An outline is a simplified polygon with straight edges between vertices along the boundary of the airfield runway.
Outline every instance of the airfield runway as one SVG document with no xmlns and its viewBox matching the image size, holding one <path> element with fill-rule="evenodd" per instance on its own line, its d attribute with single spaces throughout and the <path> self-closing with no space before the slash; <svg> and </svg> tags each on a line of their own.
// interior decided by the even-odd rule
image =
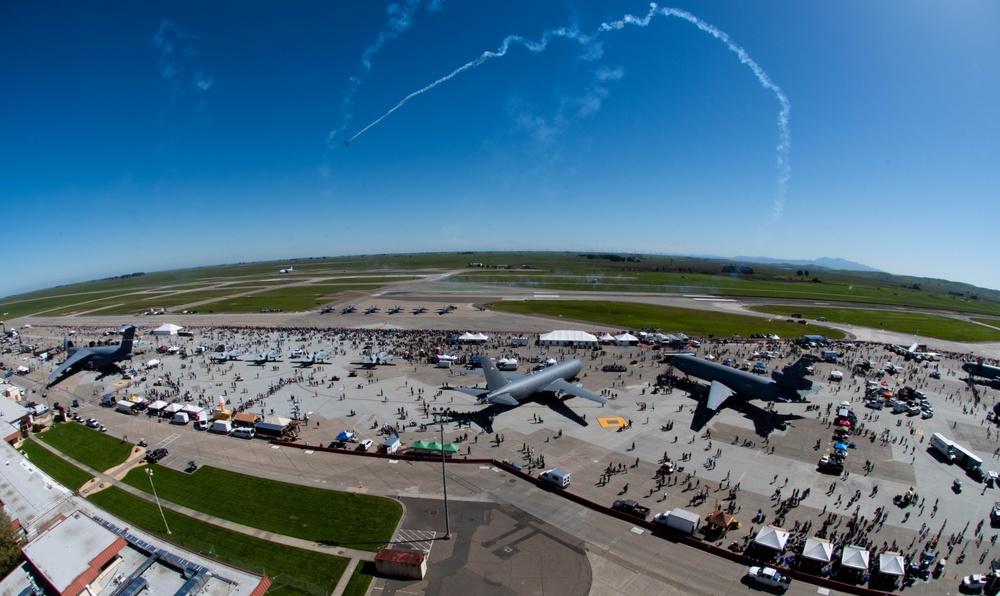
<svg viewBox="0 0 1000 596">
<path fill-rule="evenodd" d="M 182 389 L 215 399 L 222 395 L 235 404 L 265 392 L 280 379 L 297 379 L 264 398 L 263 409 L 287 416 L 296 408 L 310 417 L 299 438 L 313 445 L 328 444 L 339 431 L 349 429 L 378 442 L 381 425 L 401 423 L 403 443 L 438 437 L 438 428 L 404 427 L 412 417 L 419 425 L 433 422 L 418 406 L 472 412 L 482 409 L 464 394 L 446 391 L 434 398 L 443 385 L 475 385 L 481 378 L 404 362 L 348 377 L 361 353 L 365 337 L 393 337 L 392 329 L 481 330 L 494 337 L 486 348 L 462 348 L 466 351 L 582 359 L 584 388 L 616 396 L 604 407 L 577 398 L 569 401 L 570 410 L 586 422 L 559 413 L 542 404 L 529 403 L 498 416 L 491 428 L 447 426 L 445 440 L 469 433 L 460 453 L 529 465 L 532 455 L 573 473 L 571 491 L 605 505 L 623 494 L 657 510 L 684 506 L 705 515 L 729 495 L 718 486 L 740 487 L 735 501 L 743 528 L 727 537 L 725 544 L 747 536 L 758 508 L 773 519 L 775 491 L 811 490 L 807 499 L 785 516 L 784 527 L 809 522 L 816 528 L 833 512 L 835 529 L 843 533 L 853 512 L 870 521 L 880 506 L 889 517 L 869 536 L 876 545 L 895 542 L 904 553 L 918 550 L 922 541 L 939 534 L 942 557 L 951 533 L 963 533 L 948 559 L 947 577 L 907 588 L 921 594 L 957 593 L 956 576 L 980 571 L 997 553 L 990 549 L 994 530 L 973 531 L 999 496 L 968 481 L 962 496 L 949 491 L 953 478 L 965 478 L 956 467 L 942 464 L 928 452 L 926 438 L 938 431 L 979 453 L 987 470 L 995 467 L 996 429 L 983 424 L 984 408 L 973 406 L 955 359 L 925 368 L 904 362 L 879 346 L 859 345 L 847 358 L 863 357 L 904 367 L 886 382 L 916 385 L 930 397 L 936 416 L 928 420 L 865 410 L 860 402 L 862 379 L 847 378 L 840 385 L 823 381 L 836 365 L 818 364 L 816 377 L 825 387 L 809 398 L 816 411 L 799 404 L 777 404 L 775 414 L 790 417 L 788 430 L 771 432 L 766 443 L 758 431 L 763 415 L 758 409 L 724 410 L 709 423 L 710 436 L 688 430 L 695 401 L 684 392 L 650 395 L 650 383 L 665 370 L 654 352 L 636 347 L 609 347 L 601 356 L 568 348 L 507 347 L 511 334 L 566 328 L 605 330 L 603 326 L 477 310 L 487 291 L 437 294 L 417 285 L 412 294 L 400 287 L 391 295 L 352 300 L 359 306 L 380 304 L 383 313 L 350 315 L 305 313 L 246 315 L 184 315 L 169 320 L 193 328 L 194 339 L 171 337 L 162 343 L 184 346 L 214 341 L 217 326 L 241 327 L 231 332 L 233 340 L 275 345 L 285 332 L 285 348 L 343 350 L 328 364 L 301 370 L 286 362 L 257 368 L 241 361 L 218 365 L 199 355 L 183 363 L 175 357 L 160 357 L 163 368 L 147 373 L 147 382 L 128 391 L 144 393 L 158 374 L 181 380 Z M 483 585 L 482 594 L 734 594 L 747 592 L 746 567 L 636 530 L 632 525 L 580 507 L 491 466 L 451 464 L 447 470 L 453 541 L 433 540 L 428 577 L 422 583 L 377 579 L 371 593 L 447 593 L 455 586 Z M 270 446 L 262 441 L 244 441 L 102 409 L 96 402 L 119 379 L 83 372 L 59 384 L 45 396 L 51 402 L 85 401 L 81 414 L 105 422 L 111 434 L 147 438 L 151 446 L 168 446 L 171 455 L 161 465 L 183 467 L 188 461 L 339 490 L 358 490 L 398 498 L 407 506 L 399 532 L 444 533 L 440 466 Z M 848 400 L 866 428 L 890 441 L 859 439 L 848 460 L 846 479 L 818 474 L 815 462 L 829 447 L 832 432 L 825 421 L 827 406 Z M 121 317 L 81 318 L 32 318 L 32 334 L 52 340 L 64 331 L 46 325 L 87 326 L 94 330 L 123 323 Z M 690 454 L 682 464 L 696 486 L 680 482 L 655 490 L 654 474 L 665 452 L 674 460 Z M 705 344 L 699 354 L 748 358 L 755 344 Z M 892 497 L 913 486 L 926 506 L 903 511 L 892 505 Z M 50 365 L 42 365 L 24 380 L 40 394 Z M 491 299 L 533 298 L 531 292 L 492 289 Z M 324 330 L 333 327 L 361 329 L 343 342 Z M 597 418 L 632 420 L 628 430 L 601 426 Z M 935 341 L 933 347 L 985 354 L 982 346 L 947 346 Z M 438 316 L 432 309 L 447 303 L 458 305 L 456 312 Z M 813 593 L 817 588 L 797 581 L 790 594 Z M 692 497 L 707 484 L 710 488 L 705 500 L 691 505 Z M 606 364 L 624 364 L 625 373 L 602 372 Z M 994 404 L 993 390 L 981 388 L 984 405 Z M 733 308 L 733 303 L 698 303 L 703 308 Z M 388 315 L 385 308 L 399 303 L 408 312 Z M 408 311 L 421 303 L 432 311 L 414 316 Z M 606 469 L 620 466 L 607 482 L 600 482 Z M 854 329 L 857 340 L 869 340 L 868 330 Z M 670 298 L 692 308 L 692 298 Z M 943 379 L 929 378 L 937 366 Z M 940 503 L 932 517 L 931 502 Z"/>
</svg>

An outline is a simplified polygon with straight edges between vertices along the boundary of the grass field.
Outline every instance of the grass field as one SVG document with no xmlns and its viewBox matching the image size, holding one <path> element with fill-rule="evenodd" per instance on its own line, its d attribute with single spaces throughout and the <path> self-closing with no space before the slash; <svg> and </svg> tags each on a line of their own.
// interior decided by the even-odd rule
<svg viewBox="0 0 1000 596">
<path fill-rule="evenodd" d="M 376 571 L 374 562 L 359 562 L 355 568 L 347 585 L 345 588 L 342 596 L 365 596 L 370 585 L 375 576 Z"/>
<path fill-rule="evenodd" d="M 313 277 L 329 276 L 329 282 L 353 273 L 375 276 L 399 272 L 427 273 L 463 269 L 463 275 L 452 278 L 455 285 L 510 284 L 559 290 L 594 290 L 624 292 L 692 293 L 839 301 L 928 308 L 1000 316 L 1000 291 L 944 280 L 899 276 L 878 272 L 858 272 L 817 269 L 807 272 L 790 265 L 752 265 L 752 273 L 736 275 L 722 270 L 733 262 L 715 259 L 650 255 L 604 255 L 557 252 L 510 253 L 472 252 L 346 256 L 217 266 L 151 273 L 139 276 L 93 281 L 0 299 L 0 308 L 12 318 L 54 309 L 76 309 L 73 304 L 103 296 L 109 299 L 142 291 L 193 288 L 195 296 L 204 285 L 216 283 L 255 284 L 276 288 L 301 281 L 305 275 Z M 134 295 L 121 306 L 113 306 L 106 299 L 103 314 L 127 314 L 154 306 L 177 306 L 190 303 L 190 295 L 178 302 L 173 298 L 156 303 L 144 302 Z M 504 270 L 466 267 L 472 261 L 493 265 L 506 264 L 516 269 Z M 282 277 L 284 283 L 275 283 L 278 269 L 294 265 L 295 272 Z M 269 308 L 299 309 L 276 304 Z M 229 287 L 227 296 L 239 288 Z"/>
<path fill-rule="evenodd" d="M 875 328 L 922 337 L 949 341 L 970 342 L 1000 341 L 1000 330 L 948 317 L 914 312 L 864 309 L 816 307 L 793 307 L 778 305 L 753 306 L 752 310 L 786 316 L 792 309 L 810 319 L 825 317 L 828 321 Z"/>
<path fill-rule="evenodd" d="M 59 451 L 84 464 L 95 470 L 104 471 L 122 463 L 127 459 L 133 445 L 74 422 L 58 424 L 45 432 L 36 435 L 36 439 L 45 442 Z"/>
<path fill-rule="evenodd" d="M 288 547 L 214 526 L 166 509 L 162 510 L 172 534 L 165 535 L 163 522 L 155 504 L 135 496 L 113 486 L 91 495 L 88 499 L 93 503 L 127 522 L 193 551 L 203 553 L 224 562 L 272 577 L 282 574 L 287 574 L 331 591 L 345 570 L 349 560 L 340 557 Z M 294 594 L 300 592 L 277 589 L 269 592 Z M 229 502 L 228 507 L 239 507 L 239 503 Z M 157 485 L 161 477 L 157 474 Z"/>
<path fill-rule="evenodd" d="M 840 339 L 845 335 L 837 330 L 815 325 L 804 325 L 778 320 L 771 321 L 757 317 L 725 313 L 624 302 L 554 300 L 537 300 L 523 302 L 509 301 L 490 303 L 487 308 L 509 312 L 544 315 L 611 325 L 624 329 L 658 329 L 666 333 L 679 332 L 696 337 L 728 337 L 734 335 L 746 337 L 754 333 L 773 333 L 783 337 L 797 337 L 807 333 L 824 335 L 832 339 Z"/>
<path fill-rule="evenodd" d="M 78 489 L 93 477 L 89 473 L 57 456 L 31 439 L 27 439 L 22 444 L 21 449 L 32 463 L 62 485 L 72 490 Z"/>
<path fill-rule="evenodd" d="M 204 465 L 192 475 L 156 466 L 156 490 L 160 498 L 218 517 L 267 531 L 323 543 L 340 545 L 362 550 L 375 551 L 389 541 L 402 514 L 401 505 L 391 499 L 295 485 L 235 473 Z M 124 482 L 146 492 L 150 491 L 149 481 L 143 469 L 135 469 L 126 476 Z"/>
</svg>

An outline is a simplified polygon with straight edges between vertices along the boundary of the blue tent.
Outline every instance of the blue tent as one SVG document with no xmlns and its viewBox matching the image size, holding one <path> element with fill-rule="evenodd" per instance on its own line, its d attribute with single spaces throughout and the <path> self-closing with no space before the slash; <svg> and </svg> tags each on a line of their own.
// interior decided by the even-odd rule
<svg viewBox="0 0 1000 596">
<path fill-rule="evenodd" d="M 840 450 L 847 451 L 848 447 L 849 446 L 843 443 L 835 443 L 834 448 L 838 450 Z"/>
<path fill-rule="evenodd" d="M 355 437 L 355 433 L 352 431 L 348 431 L 344 430 L 335 437 L 339 441 L 347 441 L 351 440 Z"/>
</svg>

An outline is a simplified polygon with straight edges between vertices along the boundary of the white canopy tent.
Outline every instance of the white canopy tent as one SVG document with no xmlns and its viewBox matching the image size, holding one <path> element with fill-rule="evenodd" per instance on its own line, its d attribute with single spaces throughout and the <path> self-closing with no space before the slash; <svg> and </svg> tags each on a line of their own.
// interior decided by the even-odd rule
<svg viewBox="0 0 1000 596">
<path fill-rule="evenodd" d="M 824 562 L 831 562 L 833 553 L 833 546 L 828 540 L 812 537 L 807 539 L 804 547 L 802 553 L 803 558 Z"/>
<path fill-rule="evenodd" d="M 490 339 L 485 334 L 479 333 L 475 333 L 467 332 L 462 335 L 458 337 L 458 341 L 462 342 L 471 343 L 482 343 Z"/>
<path fill-rule="evenodd" d="M 597 337 L 589 333 L 575 330 L 557 330 L 540 335 L 539 342 L 542 345 L 570 346 L 583 347 L 597 347 L 599 344 Z"/>
<path fill-rule="evenodd" d="M 906 562 L 903 556 L 897 552 L 887 552 L 879 555 L 879 570 L 882 574 L 894 576 L 902 576 L 905 574 Z"/>
<path fill-rule="evenodd" d="M 764 547 L 779 551 L 783 551 L 790 535 L 785 529 L 767 525 L 760 530 L 755 538 L 754 542 Z"/>
<path fill-rule="evenodd" d="M 614 338 L 617 345 L 622 346 L 631 346 L 636 345 L 640 342 L 637 337 L 629 333 L 624 333 L 619 335 Z"/>
<path fill-rule="evenodd" d="M 152 331 L 152 335 L 178 335 L 176 334 L 184 328 L 174 324 L 166 323 Z"/>
<path fill-rule="evenodd" d="M 614 336 L 613 336 L 608 333 L 603 333 L 599 338 L 599 342 L 602 343 L 614 343 L 615 339 Z"/>
<path fill-rule="evenodd" d="M 862 547 L 852 545 L 844 548 L 841 558 L 841 562 L 842 566 L 847 568 L 866 571 L 869 566 L 869 552 Z"/>
</svg>

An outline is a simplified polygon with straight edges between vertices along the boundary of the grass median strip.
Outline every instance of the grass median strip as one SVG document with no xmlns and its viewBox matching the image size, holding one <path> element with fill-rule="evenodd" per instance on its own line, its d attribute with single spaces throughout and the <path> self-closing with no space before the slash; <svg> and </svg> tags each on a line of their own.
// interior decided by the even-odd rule
<svg viewBox="0 0 1000 596">
<path fill-rule="evenodd" d="M 37 440 L 43 441 L 68 456 L 98 471 L 105 471 L 124 462 L 130 454 L 133 445 L 122 440 L 102 433 L 78 423 L 69 422 L 56 425 L 51 429 L 36 435 Z"/>
<path fill-rule="evenodd" d="M 237 523 L 275 533 L 321 543 L 343 546 L 373 552 L 389 541 L 402 514 L 402 506 L 397 502 L 386 498 L 303 486 L 240 474 L 204 465 L 192 475 L 154 465 L 156 490 L 160 498 L 194 510 Z M 150 493 L 149 481 L 143 469 L 135 469 L 125 477 L 124 483 Z"/>
<path fill-rule="evenodd" d="M 56 481 L 72 490 L 77 490 L 94 476 L 54 454 L 31 439 L 27 439 L 22 444 L 21 449 L 27 456 L 30 462 L 36 466 Z"/>
<path fill-rule="evenodd" d="M 349 562 L 345 558 L 289 547 L 221 528 L 169 510 L 162 509 L 171 532 L 169 536 L 165 534 L 164 523 L 155 504 L 130 494 L 116 487 L 110 487 L 87 497 L 96 505 L 131 524 L 169 540 L 189 550 L 205 554 L 229 564 L 273 577 L 283 573 L 332 591 Z M 225 503 L 228 507 L 239 508 L 242 504 L 238 501 Z"/>
</svg>

